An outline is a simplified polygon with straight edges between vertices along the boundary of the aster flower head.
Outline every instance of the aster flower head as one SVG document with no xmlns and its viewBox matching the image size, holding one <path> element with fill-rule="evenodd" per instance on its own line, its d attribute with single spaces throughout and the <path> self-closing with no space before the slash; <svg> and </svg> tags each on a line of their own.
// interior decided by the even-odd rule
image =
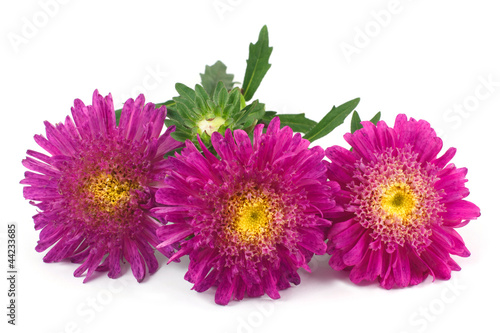
<svg viewBox="0 0 500 333">
<path fill-rule="evenodd" d="M 328 234 L 328 253 L 332 255 L 329 263 L 335 270 L 350 269 L 350 278 L 355 284 L 365 280 L 372 281 L 378 278 L 380 285 L 387 289 L 419 284 L 430 274 L 435 279 L 449 279 L 453 270 L 461 270 L 450 254 L 464 257 L 470 255 L 461 237 L 455 229 L 480 216 L 479 207 L 464 199 L 470 193 L 465 186 L 467 168 L 458 168 L 449 162 L 455 154 L 456 148 L 451 148 L 437 158 L 442 148 L 442 141 L 426 121 L 413 119 L 401 114 L 396 119 L 394 128 L 389 128 L 384 121 L 379 121 L 376 126 L 370 122 L 362 122 L 363 128 L 343 136 L 352 147 L 352 152 L 336 145 L 327 149 L 325 154 L 332 162 L 327 164 L 329 179 L 336 181 L 342 186 L 336 197 L 345 207 L 345 212 L 337 215 Z"/>
<path fill-rule="evenodd" d="M 71 110 L 73 119 L 68 116 L 64 123 L 52 124 L 45 122 L 46 136 L 35 135 L 35 140 L 49 155 L 28 150 L 27 157 L 22 163 L 28 169 L 21 183 L 26 185 L 23 190 L 25 198 L 38 207 L 39 213 L 34 216 L 35 229 L 42 229 L 36 251 L 41 252 L 52 246 L 44 258 L 44 262 L 56 262 L 66 259 L 82 264 L 74 271 L 74 276 L 81 276 L 87 271 L 84 283 L 97 271 L 109 271 L 108 276 L 112 278 L 119 277 L 121 270 L 120 262 L 123 258 L 130 263 L 133 274 L 139 282 L 145 277 L 147 264 L 150 274 L 158 269 L 158 263 L 153 252 L 158 242 L 156 231 L 160 224 L 150 215 L 150 209 L 156 205 L 154 197 L 158 187 L 162 184 L 166 171 L 166 162 L 163 155 L 181 145 L 169 136 L 176 129 L 172 127 L 160 135 L 166 115 L 165 107 L 156 109 L 153 103 L 145 104 L 144 96 L 140 95 L 136 100 L 130 99 L 125 103 L 118 127 L 116 123 L 115 113 L 111 94 L 103 98 L 96 89 L 93 95 L 92 105 L 87 106 L 79 99 L 75 100 L 74 106 Z M 161 250 L 166 255 L 172 254 L 172 248 L 166 247 Z"/>
<path fill-rule="evenodd" d="M 158 247 L 167 246 L 180 241 L 181 248 L 170 260 L 189 254 L 190 262 L 185 279 L 194 284 L 193 289 L 203 292 L 212 286 L 216 286 L 215 301 L 219 304 L 227 304 L 232 298 L 240 300 L 246 296 L 254 297 L 266 294 L 275 299 L 280 297 L 278 291 L 300 283 L 298 268 L 308 269 L 307 265 L 313 254 L 325 254 L 324 232 L 331 223 L 327 218 L 340 210 L 332 198 L 339 185 L 326 180 L 325 167 L 321 162 L 325 153 L 321 147 L 308 148 L 309 142 L 286 126 L 281 129 L 279 120 L 276 116 L 270 123 L 265 134 L 262 125 L 256 126 L 252 143 L 247 133 L 242 130 L 227 130 L 224 135 L 214 132 L 211 138 L 212 144 L 220 159 L 213 155 L 199 139 L 203 154 L 188 140 L 181 154 L 169 158 L 169 168 L 166 187 L 159 190 L 156 195 L 157 201 L 166 206 L 153 209 L 157 216 L 172 223 L 159 228 L 157 234 L 162 242 Z"/>
</svg>

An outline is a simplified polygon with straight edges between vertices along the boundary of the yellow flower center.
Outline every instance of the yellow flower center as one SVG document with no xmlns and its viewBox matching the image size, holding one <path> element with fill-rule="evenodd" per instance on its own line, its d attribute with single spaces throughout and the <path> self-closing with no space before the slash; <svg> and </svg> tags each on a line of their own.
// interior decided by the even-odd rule
<svg viewBox="0 0 500 333">
<path fill-rule="evenodd" d="M 381 199 L 380 204 L 382 208 L 387 214 L 401 218 L 405 222 L 414 210 L 416 205 L 416 199 L 411 187 L 404 183 L 397 183 L 392 185 L 391 185 L 384 190 Z"/>
<path fill-rule="evenodd" d="M 266 233 L 269 231 L 269 224 L 272 219 L 272 214 L 269 210 L 266 198 L 260 198 L 249 199 L 240 197 L 235 199 L 236 213 L 233 223 L 233 229 L 239 234 L 241 238 L 248 240 L 253 240 Z"/>
<path fill-rule="evenodd" d="M 198 131 L 200 135 L 204 132 L 205 132 L 210 136 L 212 135 L 211 134 L 219 129 L 219 127 L 225 123 L 225 119 L 224 119 L 220 117 L 216 117 L 214 118 L 201 120 L 197 125 L 199 129 Z"/>
<path fill-rule="evenodd" d="M 104 173 L 90 179 L 87 183 L 85 187 L 88 192 L 92 194 L 93 202 L 98 209 L 102 211 L 112 212 L 116 210 L 117 206 L 128 203 L 130 199 L 130 191 L 139 187 L 139 185 L 130 181 L 120 182 L 117 178 L 112 175 Z"/>
</svg>

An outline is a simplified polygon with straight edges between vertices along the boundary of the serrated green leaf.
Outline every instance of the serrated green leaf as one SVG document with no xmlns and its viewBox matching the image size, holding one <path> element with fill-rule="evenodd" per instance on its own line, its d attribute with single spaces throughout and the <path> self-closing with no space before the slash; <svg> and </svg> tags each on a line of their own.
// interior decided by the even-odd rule
<svg viewBox="0 0 500 333">
<path fill-rule="evenodd" d="M 191 139 L 191 133 L 185 133 L 187 132 L 180 131 L 176 129 L 177 130 L 172 133 L 171 132 L 171 137 L 178 141 L 183 142 L 184 142 L 189 139 Z"/>
<path fill-rule="evenodd" d="M 254 130 L 254 129 L 258 122 L 258 119 L 255 119 L 251 122 L 247 121 L 246 123 L 248 124 L 243 130 L 248 133 L 252 133 Z"/>
<path fill-rule="evenodd" d="M 202 97 L 201 98 L 205 101 L 210 100 L 210 96 L 209 95 L 206 91 L 201 85 L 197 84 L 195 87 L 195 92 L 196 96 Z"/>
<path fill-rule="evenodd" d="M 179 93 L 180 97 L 183 97 L 190 101 L 194 106 L 195 102 L 196 94 L 194 90 L 181 83 L 176 83 L 175 86 L 176 91 Z M 176 99 L 177 98 L 174 98 L 174 102 Z"/>
<path fill-rule="evenodd" d="M 180 123 L 182 123 L 182 118 L 177 110 L 178 109 L 167 109 L 167 119 L 170 119 L 176 121 Z"/>
<path fill-rule="evenodd" d="M 313 127 L 317 125 L 317 122 L 305 117 L 305 113 L 301 113 L 299 114 L 276 114 L 280 119 L 281 126 L 288 126 L 292 128 L 294 132 L 298 132 L 305 133 L 309 132 Z"/>
<path fill-rule="evenodd" d="M 166 127 L 174 126 L 178 127 L 180 126 L 179 122 L 175 121 L 176 120 L 168 119 L 169 118 L 165 119 L 164 123 Z"/>
<path fill-rule="evenodd" d="M 358 104 L 360 100 L 358 97 L 337 107 L 334 106 L 331 111 L 326 114 L 320 122 L 304 135 L 304 138 L 312 142 L 328 134 L 332 131 L 338 126 L 343 123 L 345 119 L 355 108 Z"/>
<path fill-rule="evenodd" d="M 264 115 L 260 120 L 260 123 L 263 123 L 267 125 L 277 114 L 277 112 L 275 111 L 266 111 Z"/>
<path fill-rule="evenodd" d="M 222 117 L 226 119 L 229 118 L 233 118 L 235 114 L 239 112 L 241 109 L 240 96 L 241 94 L 238 88 L 234 88 L 229 94 L 227 104 L 224 109 L 223 112 Z"/>
<path fill-rule="evenodd" d="M 362 128 L 361 121 L 361 120 L 357 111 L 354 111 L 351 120 L 351 133 L 353 133 L 357 130 Z"/>
<path fill-rule="evenodd" d="M 299 114 L 277 114 L 280 120 L 281 127 L 285 126 L 289 126 L 295 132 L 306 133 L 310 131 L 313 127 L 317 125 L 317 123 L 310 119 L 306 118 L 304 112 Z"/>
<path fill-rule="evenodd" d="M 257 43 L 255 44 L 250 44 L 249 49 L 249 57 L 247 61 L 247 66 L 242 87 L 242 92 L 246 101 L 249 101 L 253 96 L 265 75 L 271 66 L 269 59 L 273 48 L 269 46 L 269 40 L 267 26 L 265 26 L 261 29 Z"/>
<path fill-rule="evenodd" d="M 215 90 L 214 94 L 214 100 L 223 110 L 228 101 L 228 95 L 229 97 L 228 91 L 222 81 L 219 81 Z"/>
<path fill-rule="evenodd" d="M 210 97 L 202 86 L 197 84 L 195 87 L 195 91 L 196 95 L 195 102 L 196 106 L 201 110 L 201 114 L 205 114 L 206 113 L 211 109 L 208 103 L 209 100 L 210 102 Z"/>
<path fill-rule="evenodd" d="M 175 109 L 175 101 L 171 100 L 161 103 L 159 103 L 155 104 L 155 107 L 158 108 L 162 106 L 166 106 L 167 109 Z"/>
<path fill-rule="evenodd" d="M 209 99 L 209 100 L 206 101 L 209 109 L 214 110 L 216 110 L 217 106 L 215 102 Z M 215 115 L 217 115 L 216 113 Z"/>
<path fill-rule="evenodd" d="M 370 120 L 374 125 L 378 125 L 377 124 L 381 117 L 381 112 L 380 111 Z"/>
<path fill-rule="evenodd" d="M 236 128 L 242 128 L 245 123 L 246 122 L 248 117 L 251 113 L 258 112 L 261 107 L 262 104 L 261 104 L 256 100 L 239 112 L 234 115 L 233 120 L 233 124 L 234 124 Z"/>
<path fill-rule="evenodd" d="M 196 108 L 190 108 L 184 104 L 182 103 L 177 103 L 177 110 L 179 114 L 180 122 L 185 124 L 188 126 L 194 126 L 195 123 L 199 115 Z"/>
<path fill-rule="evenodd" d="M 250 127 L 255 124 L 264 116 L 265 112 L 265 104 L 261 103 L 257 100 L 256 100 L 250 105 L 255 104 L 255 105 L 252 109 L 248 114 L 246 119 L 243 125 L 241 126 L 244 128 Z"/>
<path fill-rule="evenodd" d="M 227 90 L 231 90 L 233 87 L 235 82 L 233 82 L 234 76 L 233 74 L 226 74 L 227 66 L 220 61 L 217 61 L 214 65 L 205 67 L 205 74 L 200 74 L 201 78 L 201 83 L 209 95 L 212 96 L 219 82 L 222 82 Z"/>
</svg>

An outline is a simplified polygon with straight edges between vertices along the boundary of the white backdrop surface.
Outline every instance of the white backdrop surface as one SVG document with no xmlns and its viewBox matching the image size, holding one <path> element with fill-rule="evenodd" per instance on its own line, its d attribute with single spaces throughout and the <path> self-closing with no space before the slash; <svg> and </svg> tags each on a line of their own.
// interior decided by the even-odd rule
<svg viewBox="0 0 500 333">
<path fill-rule="evenodd" d="M 495 214 L 499 199 L 498 163 L 500 91 L 499 6 L 493 1 L 374 0 L 370 1 L 272 1 L 258 0 L 128 1 L 27 0 L 1 2 L 0 129 L 2 171 L 0 250 L 1 274 L 7 276 L 6 225 L 15 221 L 18 227 L 17 326 L 7 324 L 7 278 L 0 282 L 1 332 L 108 332 L 284 332 L 316 331 L 331 332 L 470 332 L 487 327 L 487 332 L 500 332 L 498 321 L 500 289 L 497 285 L 500 225 Z M 76 97 L 90 104 L 93 90 L 97 88 L 102 94 L 113 93 L 116 106 L 141 92 L 148 101 L 161 102 L 175 96 L 174 84 L 179 81 L 193 87 L 205 66 L 221 59 L 242 83 L 250 41 L 255 43 L 261 26 L 268 25 L 272 53 L 271 68 L 255 96 L 267 104 L 267 109 L 287 113 L 305 112 L 317 122 L 333 106 L 361 96 L 358 112 L 365 120 L 382 110 L 382 118 L 392 125 L 398 112 L 429 121 L 444 139 L 444 146 L 459 148 L 453 163 L 469 168 L 469 199 L 481 207 L 483 216 L 460 230 L 472 256 L 456 259 L 463 270 L 453 273 L 451 281 L 427 281 L 415 287 L 386 291 L 375 284 L 353 285 L 347 273 L 330 270 L 326 257 L 315 257 L 311 263 L 313 274 L 301 270 L 302 284 L 281 292 L 281 299 L 273 301 L 266 297 L 231 302 L 227 307 L 214 304 L 214 290 L 199 294 L 183 278 L 189 260 L 167 265 L 162 257 L 159 271 L 138 284 L 127 267 L 122 277 L 111 281 L 104 273 L 85 284 L 72 275 L 77 266 L 70 263 L 45 264 L 34 248 L 39 237 L 31 218 L 37 211 L 23 199 L 20 182 L 25 171 L 21 164 L 27 149 L 40 150 L 32 135 L 44 133 L 43 121 L 62 122 Z M 323 146 L 346 145 L 341 136 L 350 129 L 346 123 L 331 134 L 315 143 Z"/>
</svg>

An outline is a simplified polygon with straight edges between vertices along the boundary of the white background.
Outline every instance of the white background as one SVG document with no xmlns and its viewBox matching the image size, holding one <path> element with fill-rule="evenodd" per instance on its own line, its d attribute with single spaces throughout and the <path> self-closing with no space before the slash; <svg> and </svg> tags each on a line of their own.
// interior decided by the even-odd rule
<svg viewBox="0 0 500 333">
<path fill-rule="evenodd" d="M 199 1 L 71 1 L 27 0 L 23 1 L 2 1 L 0 11 L 1 33 L 0 90 L 1 162 L 1 268 L 6 273 L 6 223 L 18 223 L 18 325 L 14 327 L 6 324 L 7 286 L 5 277 L 0 278 L 1 332 L 56 332 L 188 331 L 193 332 L 298 332 L 302 331 L 347 332 L 469 332 L 473 331 L 498 332 L 499 297 L 498 200 L 498 163 L 500 88 L 499 10 L 494 1 L 433 1 L 429 0 L 315 1 L 215 0 Z M 469 199 L 481 207 L 482 217 L 459 230 L 472 254 L 469 258 L 456 258 L 463 271 L 453 273 L 451 281 L 427 281 L 416 287 L 387 291 L 375 285 L 354 286 L 343 272 L 335 272 L 328 267 L 326 257 L 312 259 L 313 275 L 301 270 L 302 284 L 281 292 L 281 300 L 272 301 L 266 297 L 233 302 L 226 307 L 215 305 L 213 289 L 199 295 L 183 278 L 188 262 L 166 266 L 163 258 L 160 270 L 140 284 L 135 281 L 128 266 L 120 280 L 110 280 L 104 273 L 86 284 L 72 274 L 78 265 L 67 263 L 45 264 L 34 248 L 38 239 L 31 217 L 37 211 L 22 198 L 23 159 L 27 149 L 38 149 L 32 135 L 44 132 L 43 121 L 60 122 L 68 113 L 75 97 L 90 103 L 93 90 L 97 87 L 103 95 L 112 92 L 117 105 L 143 91 L 148 101 L 161 102 L 175 96 L 174 83 L 181 82 L 193 86 L 206 65 L 221 59 L 239 82 L 243 80 L 249 42 L 256 42 L 260 27 L 268 25 L 271 44 L 274 48 L 271 58 L 272 66 L 255 97 L 266 103 L 268 109 L 286 113 L 306 112 L 309 118 L 318 120 L 333 106 L 361 96 L 358 111 L 365 120 L 379 111 L 391 126 L 398 112 L 429 121 L 445 139 L 445 148 L 452 146 L 459 148 L 453 162 L 469 169 Z M 341 135 L 349 129 L 345 123 L 336 132 L 317 142 L 325 147 L 335 144 L 345 145 Z"/>
</svg>

